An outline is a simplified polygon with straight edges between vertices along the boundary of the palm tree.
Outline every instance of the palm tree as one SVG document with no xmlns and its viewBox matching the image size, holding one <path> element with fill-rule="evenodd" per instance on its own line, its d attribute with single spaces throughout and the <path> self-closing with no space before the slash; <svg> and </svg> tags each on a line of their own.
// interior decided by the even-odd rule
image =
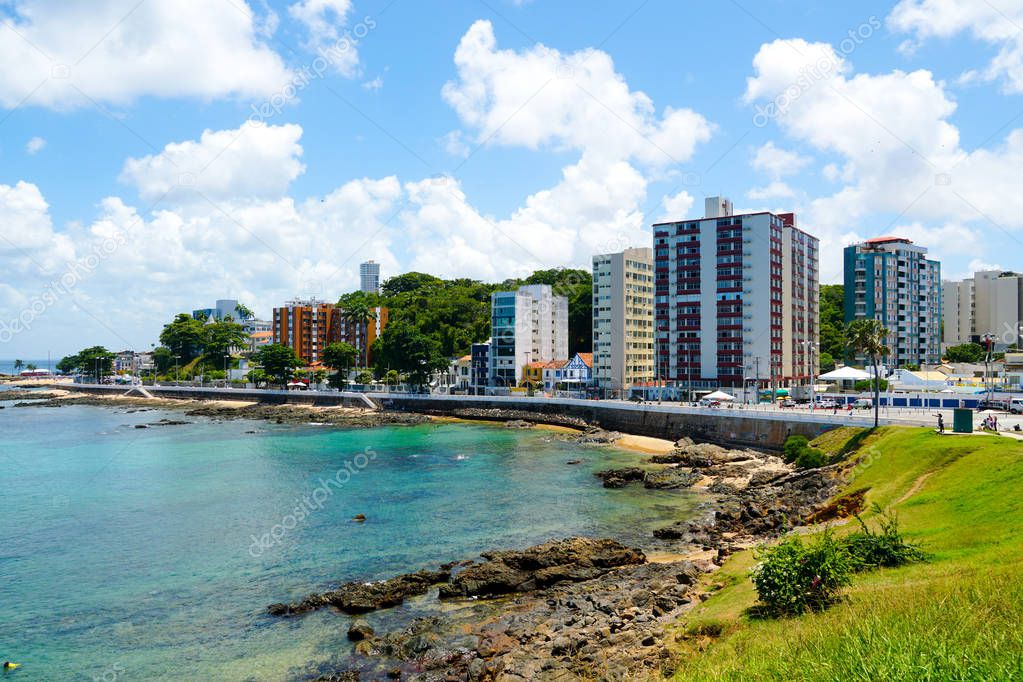
<svg viewBox="0 0 1023 682">
<path fill-rule="evenodd" d="M 24 363 L 21 359 L 16 359 L 14 362 L 14 372 L 17 373 L 24 367 Z"/>
<path fill-rule="evenodd" d="M 255 317 L 254 312 L 242 303 L 238 303 L 235 308 L 235 311 L 240 315 L 239 319 L 243 321 L 251 320 Z"/>
<path fill-rule="evenodd" d="M 850 349 L 869 358 L 874 370 L 874 423 L 875 429 L 879 424 L 879 407 L 880 381 L 878 363 L 878 359 L 889 354 L 890 350 L 886 344 L 890 332 L 880 321 L 872 319 L 861 319 L 850 322 L 847 328 L 846 336 Z"/>
<path fill-rule="evenodd" d="M 344 322 L 352 324 L 355 330 L 356 341 L 355 345 L 358 350 L 364 367 L 368 362 L 368 355 L 365 347 L 365 340 L 361 331 L 363 325 L 376 318 L 376 312 L 367 302 L 364 297 L 343 297 L 342 304 L 341 317 Z"/>
</svg>

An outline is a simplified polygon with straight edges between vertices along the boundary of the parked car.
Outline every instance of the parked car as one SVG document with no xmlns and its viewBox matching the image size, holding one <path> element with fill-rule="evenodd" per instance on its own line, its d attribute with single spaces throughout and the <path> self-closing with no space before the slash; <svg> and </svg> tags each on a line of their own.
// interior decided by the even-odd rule
<svg viewBox="0 0 1023 682">
<path fill-rule="evenodd" d="M 817 409 L 833 409 L 837 407 L 838 403 L 833 399 L 819 399 L 816 405 Z"/>
<path fill-rule="evenodd" d="M 981 400 L 976 407 L 977 411 L 1009 411 L 1009 406 L 1005 401 L 999 400 Z"/>
<path fill-rule="evenodd" d="M 858 409 L 873 409 L 873 399 L 867 398 L 861 398 L 856 400 L 853 404 L 853 408 Z"/>
<path fill-rule="evenodd" d="M 794 400 L 790 399 L 786 399 L 780 402 L 780 408 L 795 408 L 797 403 Z"/>
<path fill-rule="evenodd" d="M 1011 399 L 1009 406 L 1009 411 L 1013 414 L 1023 414 L 1023 399 Z"/>
</svg>

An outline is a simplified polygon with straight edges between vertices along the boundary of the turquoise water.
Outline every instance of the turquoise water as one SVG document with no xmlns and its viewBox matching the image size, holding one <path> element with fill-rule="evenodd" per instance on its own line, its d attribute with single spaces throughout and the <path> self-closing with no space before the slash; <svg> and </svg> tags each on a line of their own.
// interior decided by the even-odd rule
<svg viewBox="0 0 1023 682">
<path fill-rule="evenodd" d="M 694 501 L 687 494 L 603 489 L 591 473 L 598 468 L 635 462 L 639 456 L 612 449 L 574 446 L 557 441 L 551 433 L 462 424 L 351 430 L 229 422 L 137 429 L 131 426 L 181 414 L 74 407 L 0 409 L 0 537 L 0 657 L 25 664 L 9 680 L 300 679 L 344 662 L 351 649 L 345 638 L 348 617 L 326 612 L 286 621 L 264 616 L 266 604 L 295 599 L 345 580 L 374 579 L 476 555 L 481 549 L 522 547 L 546 539 L 582 533 L 644 543 L 652 527 L 684 514 Z M 394 624 L 431 605 L 424 601 L 372 616 L 379 626 Z M 364 525 L 349 520 L 359 512 L 369 517 Z"/>
</svg>

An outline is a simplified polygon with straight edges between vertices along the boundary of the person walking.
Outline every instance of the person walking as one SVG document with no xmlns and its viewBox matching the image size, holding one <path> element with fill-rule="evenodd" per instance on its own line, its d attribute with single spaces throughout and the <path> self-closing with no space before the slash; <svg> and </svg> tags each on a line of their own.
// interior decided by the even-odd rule
<svg viewBox="0 0 1023 682">
<path fill-rule="evenodd" d="M 944 434 L 945 430 L 943 416 L 943 414 L 939 412 L 937 415 L 938 423 L 938 430 L 939 434 Z"/>
</svg>

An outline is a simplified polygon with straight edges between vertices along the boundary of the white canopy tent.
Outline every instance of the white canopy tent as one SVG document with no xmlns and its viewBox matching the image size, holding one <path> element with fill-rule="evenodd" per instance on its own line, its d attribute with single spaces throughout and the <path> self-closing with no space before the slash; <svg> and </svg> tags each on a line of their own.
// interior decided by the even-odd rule
<svg viewBox="0 0 1023 682">
<path fill-rule="evenodd" d="M 869 373 L 852 367 L 846 366 L 816 377 L 820 380 L 831 381 L 855 381 L 871 379 L 872 375 Z"/>
<path fill-rule="evenodd" d="M 723 401 L 721 402 L 734 401 L 735 397 L 724 392 L 719 390 L 703 396 L 703 400 Z"/>
</svg>

